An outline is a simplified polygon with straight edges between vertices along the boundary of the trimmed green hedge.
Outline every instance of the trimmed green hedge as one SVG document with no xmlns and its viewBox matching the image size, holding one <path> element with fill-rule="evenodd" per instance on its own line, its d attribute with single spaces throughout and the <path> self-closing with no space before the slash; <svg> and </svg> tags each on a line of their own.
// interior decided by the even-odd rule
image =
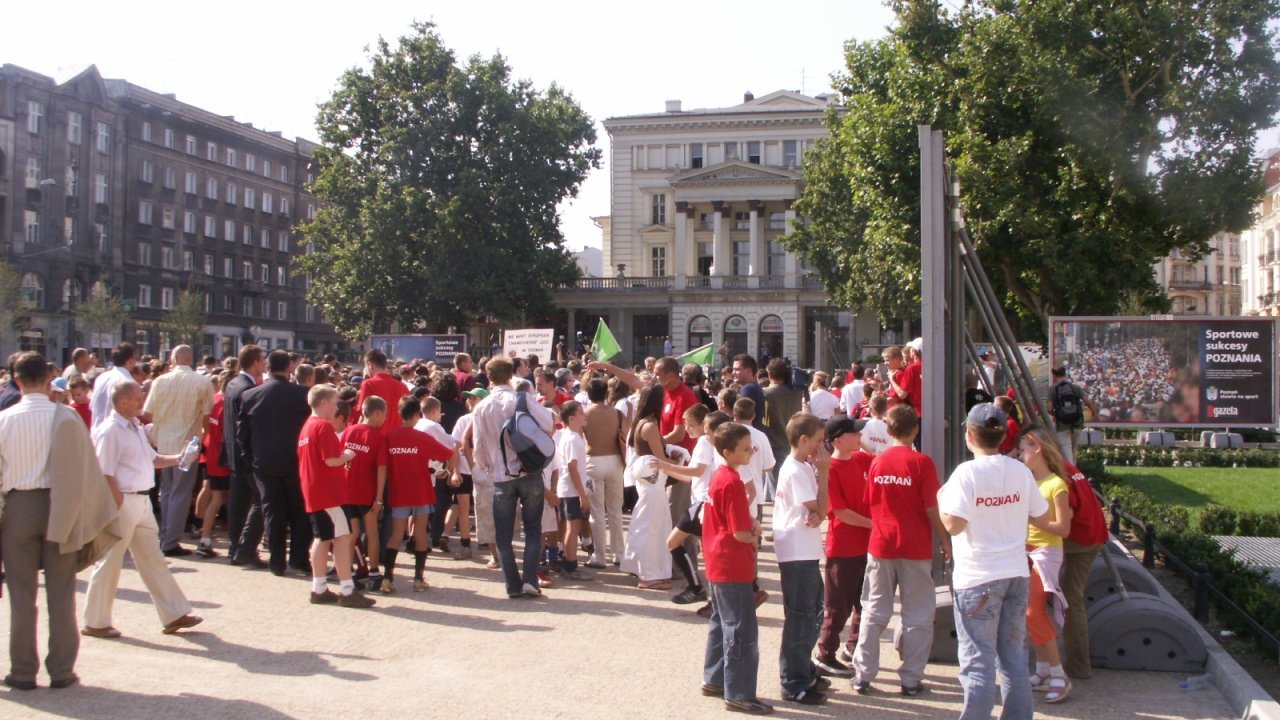
<svg viewBox="0 0 1280 720">
<path fill-rule="evenodd" d="M 1230 535 L 1252 537 L 1280 537 L 1280 512 L 1239 511 L 1212 503 L 1201 509 L 1199 519 L 1199 526 L 1202 531 L 1211 535 Z"/>
<path fill-rule="evenodd" d="M 1234 552 L 1225 550 L 1203 529 L 1204 521 L 1202 513 L 1201 527 L 1195 526 L 1188 508 L 1160 503 L 1147 494 L 1113 481 L 1095 459 L 1088 470 L 1084 462 L 1080 463 L 1081 469 L 1102 486 L 1106 495 L 1119 502 L 1122 510 L 1154 526 L 1157 541 L 1167 553 L 1175 556 L 1192 570 L 1202 563 L 1206 565 L 1213 585 L 1274 636 L 1280 637 L 1280 584 L 1271 581 L 1264 572 L 1235 558 Z M 1237 631 L 1252 635 L 1266 656 L 1275 661 L 1277 649 L 1259 637 L 1228 608 L 1211 595 L 1215 605 L 1219 606 L 1219 618 Z M 1225 514 L 1214 510 L 1210 523 L 1226 523 Z M 1171 562 L 1168 566 L 1191 582 L 1193 578 L 1177 565 Z M 1134 528 L 1140 535 L 1143 528 Z"/>
<path fill-rule="evenodd" d="M 1159 467 L 1224 467 L 1239 468 L 1243 467 L 1268 468 L 1280 467 L 1280 452 L 1274 450 L 1246 449 L 1170 448 L 1126 445 L 1122 446 L 1094 446 L 1077 447 L 1076 454 L 1079 466 L 1083 469 L 1086 462 L 1097 461 L 1103 465 Z"/>
</svg>

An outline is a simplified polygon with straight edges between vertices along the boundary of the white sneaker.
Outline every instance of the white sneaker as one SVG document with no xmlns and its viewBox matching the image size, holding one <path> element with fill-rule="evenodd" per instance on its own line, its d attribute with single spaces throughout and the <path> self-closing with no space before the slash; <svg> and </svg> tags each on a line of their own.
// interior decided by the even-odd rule
<svg viewBox="0 0 1280 720">
<path fill-rule="evenodd" d="M 524 583 L 522 587 L 522 594 L 529 596 L 541 596 L 542 594 L 541 589 L 534 585 L 529 583 Z"/>
</svg>

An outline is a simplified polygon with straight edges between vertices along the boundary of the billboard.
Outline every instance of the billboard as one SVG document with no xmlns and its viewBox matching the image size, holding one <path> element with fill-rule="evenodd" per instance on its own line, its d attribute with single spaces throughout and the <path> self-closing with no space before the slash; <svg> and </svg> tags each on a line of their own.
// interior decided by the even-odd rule
<svg viewBox="0 0 1280 720">
<path fill-rule="evenodd" d="M 465 351 L 466 343 L 466 336 L 461 334 L 439 334 L 435 335 L 373 335 L 370 339 L 369 347 L 382 350 L 389 359 L 404 361 L 421 360 L 431 360 L 439 364 L 451 365 L 455 355 Z"/>
<path fill-rule="evenodd" d="M 1086 414 L 1088 424 L 1100 426 L 1149 426 L 1264 427 L 1278 424 L 1276 318 L 1159 316 L 1151 317 L 1050 317 L 1050 354 L 1053 366 L 1066 366 L 1070 379 L 1082 389 L 1092 407 Z"/>
</svg>

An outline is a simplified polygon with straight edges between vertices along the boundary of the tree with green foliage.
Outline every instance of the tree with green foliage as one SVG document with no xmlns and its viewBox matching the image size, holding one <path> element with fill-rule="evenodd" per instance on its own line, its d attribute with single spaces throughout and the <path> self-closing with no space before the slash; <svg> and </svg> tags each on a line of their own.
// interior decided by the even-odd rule
<svg viewBox="0 0 1280 720">
<path fill-rule="evenodd" d="M 23 321 L 30 306 L 21 286 L 21 277 L 8 262 L 0 260 L 0 345 L 12 331 L 16 333 Z"/>
<path fill-rule="evenodd" d="M 1280 104 L 1280 73 L 1271 21 L 1280 10 L 1279 0 L 1164 0 L 1099 3 L 1092 0 L 976 0 L 953 9 L 933 0 L 898 0 L 892 3 L 898 20 L 884 39 L 847 44 L 847 70 L 834 78 L 842 107 L 828 115 L 830 134 L 805 159 L 806 186 L 797 208 L 810 220 L 785 239 L 788 247 L 808 257 L 837 304 L 875 309 L 883 319 L 918 316 L 920 300 L 918 124 L 944 130 L 951 171 L 960 182 L 962 209 L 983 261 L 1007 308 L 1021 320 L 1022 335 L 1042 338 L 1048 315 L 1105 315 L 1136 306 L 1155 312 L 1169 303 L 1152 272 L 1153 263 L 1178 248 L 1195 258 L 1208 252 L 1213 233 L 1247 228 L 1262 187 L 1254 137 L 1272 124 Z"/>
<path fill-rule="evenodd" d="M 549 287 L 574 279 L 578 271 L 558 227 L 557 203 L 574 196 L 589 170 L 601 164 L 593 122 L 570 95 L 554 84 L 544 91 L 516 78 L 502 55 L 459 62 L 430 23 L 418 23 L 395 45 L 380 39 L 369 56 L 369 66 L 344 72 L 332 97 L 321 106 L 317 123 L 322 145 L 314 155 L 320 171 L 311 189 L 322 203 L 314 220 L 301 228 L 309 251 L 297 264 L 312 275 L 308 298 L 342 334 L 356 338 L 387 329 L 439 331 L 449 326 L 467 326 L 484 314 L 510 319 L 549 308 Z"/>
<path fill-rule="evenodd" d="M 132 312 L 118 296 L 113 296 L 105 282 L 101 281 L 95 283 L 87 299 L 78 303 L 75 308 L 75 316 L 93 336 L 93 349 L 103 348 L 102 335 L 116 333 L 130 316 Z"/>
<path fill-rule="evenodd" d="M 207 319 L 204 307 L 204 293 L 189 285 L 178 293 L 172 308 L 166 315 L 162 325 L 164 330 L 169 333 L 171 346 L 183 344 L 191 346 L 199 351 L 202 332 Z"/>
</svg>

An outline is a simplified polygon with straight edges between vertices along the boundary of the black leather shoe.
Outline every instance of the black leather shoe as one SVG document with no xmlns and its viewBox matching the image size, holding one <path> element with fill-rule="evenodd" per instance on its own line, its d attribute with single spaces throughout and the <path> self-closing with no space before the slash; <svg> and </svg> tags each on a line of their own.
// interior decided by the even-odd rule
<svg viewBox="0 0 1280 720">
<path fill-rule="evenodd" d="M 250 556 L 248 557 L 239 557 L 230 559 L 230 564 L 234 566 L 244 566 L 256 569 L 264 569 L 268 567 L 267 562 L 256 556 Z"/>
<path fill-rule="evenodd" d="M 725 699 L 726 711 L 757 715 L 771 714 L 775 709 L 771 706 L 761 702 L 757 699 L 745 701 L 738 701 Z"/>
<path fill-rule="evenodd" d="M 701 694 L 705 696 L 714 697 L 723 697 L 724 693 L 724 688 L 721 686 L 716 686 L 705 683 L 701 684 Z"/>
<path fill-rule="evenodd" d="M 38 686 L 34 680 L 20 680 L 15 678 L 11 675 L 6 675 L 3 680 L 3 685 L 19 690 L 33 690 Z"/>
<path fill-rule="evenodd" d="M 73 673 L 69 677 L 51 681 L 50 687 L 54 689 L 62 689 L 67 688 L 79 682 L 79 679 L 77 675 Z"/>
<path fill-rule="evenodd" d="M 194 551 L 180 546 L 177 546 L 163 551 L 163 555 L 166 557 L 182 557 L 192 555 Z"/>
</svg>

